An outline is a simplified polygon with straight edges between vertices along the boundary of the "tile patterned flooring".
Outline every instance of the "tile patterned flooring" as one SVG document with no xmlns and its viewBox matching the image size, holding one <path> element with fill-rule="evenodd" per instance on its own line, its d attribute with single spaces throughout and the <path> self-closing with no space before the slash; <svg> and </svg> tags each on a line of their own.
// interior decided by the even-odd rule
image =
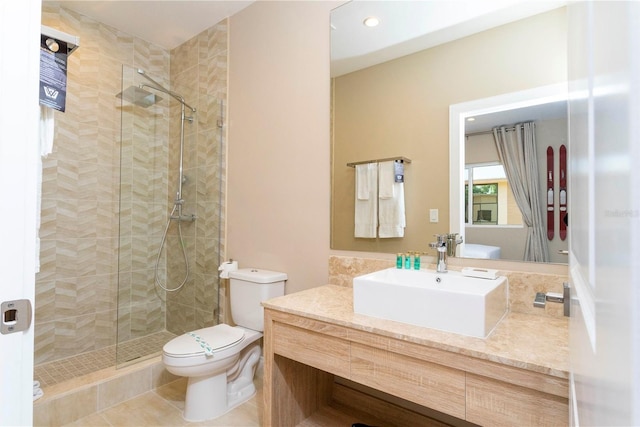
<svg viewBox="0 0 640 427">
<path fill-rule="evenodd" d="M 186 390 L 186 379 L 181 379 L 97 413 L 78 420 L 62 427 L 103 427 L 107 426 L 130 427 L 169 426 L 198 426 L 221 427 L 258 427 L 262 425 L 262 370 L 258 369 L 255 381 L 257 393 L 248 401 L 217 419 L 203 422 L 186 422 L 181 415 L 184 408 L 184 398 Z"/>
<path fill-rule="evenodd" d="M 34 379 L 40 382 L 42 387 L 50 386 L 93 372 L 113 366 L 116 359 L 116 345 L 98 350 L 43 364 L 37 365 L 34 370 Z M 176 335 L 169 332 L 163 331 L 141 338 L 131 340 L 121 344 L 117 350 L 118 361 L 130 361 L 159 354 L 163 345 Z"/>
</svg>

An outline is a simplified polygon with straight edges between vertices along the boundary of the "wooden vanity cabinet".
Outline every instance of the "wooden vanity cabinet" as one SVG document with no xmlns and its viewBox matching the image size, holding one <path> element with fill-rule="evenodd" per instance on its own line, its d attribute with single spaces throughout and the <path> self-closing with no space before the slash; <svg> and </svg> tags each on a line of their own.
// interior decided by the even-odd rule
<svg viewBox="0 0 640 427">
<path fill-rule="evenodd" d="M 265 362 L 264 383 L 264 425 L 278 427 L 305 425 L 332 425 L 331 421 L 326 424 L 305 422 L 309 417 L 331 404 L 335 375 L 416 404 L 478 425 L 559 426 L 568 425 L 568 380 L 400 340 L 266 308 L 265 315 L 264 357 Z"/>
<path fill-rule="evenodd" d="M 352 342 L 351 371 L 350 380 L 435 410 L 463 419 L 465 415 L 465 372 L 387 351 L 358 344 Z"/>
</svg>

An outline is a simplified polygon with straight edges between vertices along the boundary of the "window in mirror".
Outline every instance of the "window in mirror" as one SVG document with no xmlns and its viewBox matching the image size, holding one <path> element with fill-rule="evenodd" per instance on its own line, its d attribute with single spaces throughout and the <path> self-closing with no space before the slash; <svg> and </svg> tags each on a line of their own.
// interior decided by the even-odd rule
<svg viewBox="0 0 640 427">
<path fill-rule="evenodd" d="M 467 165 L 465 169 L 465 180 L 464 184 L 465 198 L 465 225 L 522 226 L 522 217 L 512 194 L 503 166 L 499 164 Z"/>
<path fill-rule="evenodd" d="M 487 183 L 485 184 L 473 184 L 472 189 L 473 204 L 472 208 L 473 216 L 472 215 L 473 224 L 488 225 L 494 225 L 498 224 L 498 183 Z"/>
</svg>

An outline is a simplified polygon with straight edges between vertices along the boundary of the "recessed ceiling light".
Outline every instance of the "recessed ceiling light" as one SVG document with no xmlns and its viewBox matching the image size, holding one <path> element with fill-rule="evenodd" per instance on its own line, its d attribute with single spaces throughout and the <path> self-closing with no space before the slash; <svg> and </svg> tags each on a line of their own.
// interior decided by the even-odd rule
<svg viewBox="0 0 640 427">
<path fill-rule="evenodd" d="M 363 24 L 368 27 L 375 27 L 379 25 L 380 21 L 377 17 L 373 16 L 371 16 L 364 19 Z"/>
<path fill-rule="evenodd" d="M 468 120 L 467 121 L 471 122 L 475 121 L 475 118 L 474 117 L 470 117 L 466 119 Z"/>
</svg>

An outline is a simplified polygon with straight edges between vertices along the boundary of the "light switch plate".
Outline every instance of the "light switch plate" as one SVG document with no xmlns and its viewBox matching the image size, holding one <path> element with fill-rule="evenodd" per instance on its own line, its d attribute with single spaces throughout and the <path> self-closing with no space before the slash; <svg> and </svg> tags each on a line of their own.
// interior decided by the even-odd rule
<svg viewBox="0 0 640 427">
<path fill-rule="evenodd" d="M 430 222 L 433 223 L 438 223 L 439 210 L 437 209 L 430 209 Z"/>
</svg>

